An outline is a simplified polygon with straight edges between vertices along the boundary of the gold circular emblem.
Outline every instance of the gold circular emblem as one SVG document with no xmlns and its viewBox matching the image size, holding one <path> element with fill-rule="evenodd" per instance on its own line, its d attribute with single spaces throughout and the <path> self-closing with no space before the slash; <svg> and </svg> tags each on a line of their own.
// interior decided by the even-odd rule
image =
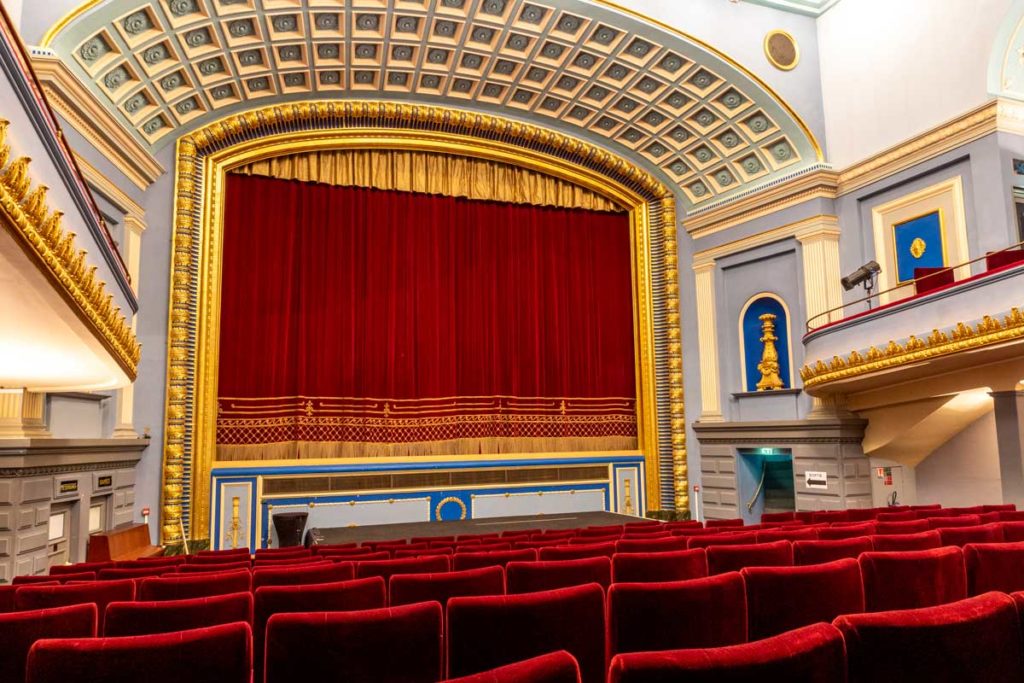
<svg viewBox="0 0 1024 683">
<path fill-rule="evenodd" d="M 796 67 L 799 62 L 800 57 L 798 44 L 793 36 L 786 31 L 778 30 L 772 30 L 764 38 L 764 51 L 769 62 L 778 69 L 788 71 Z"/>
<path fill-rule="evenodd" d="M 437 505 L 435 509 L 435 517 L 437 521 L 442 521 L 442 508 L 449 503 L 455 503 L 460 509 L 460 520 L 465 520 L 467 516 L 467 508 L 464 502 L 457 497 L 448 497 L 441 500 Z"/>
<path fill-rule="evenodd" d="M 910 246 L 910 253 L 915 259 L 919 259 L 925 253 L 927 245 L 925 241 L 922 238 L 918 237 L 913 240 Z"/>
</svg>

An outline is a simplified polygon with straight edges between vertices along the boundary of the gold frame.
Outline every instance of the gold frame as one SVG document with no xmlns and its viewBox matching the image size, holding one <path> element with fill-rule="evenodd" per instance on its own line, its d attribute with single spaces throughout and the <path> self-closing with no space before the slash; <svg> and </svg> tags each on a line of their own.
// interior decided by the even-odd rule
<svg viewBox="0 0 1024 683">
<path fill-rule="evenodd" d="M 896 286 L 901 286 L 914 281 L 913 277 L 906 280 L 899 280 L 899 254 L 896 239 L 896 229 L 904 224 L 921 219 L 932 214 L 938 213 L 941 254 L 944 268 L 948 265 L 948 259 L 946 243 L 946 223 L 944 213 L 942 207 L 936 207 L 917 215 L 890 224 L 889 229 L 889 234 L 894 265 L 897 279 Z"/>
<path fill-rule="evenodd" d="M 578 184 L 612 200 L 630 211 L 637 388 L 638 453 L 645 457 L 648 507 L 660 508 L 661 458 L 671 456 L 676 507 L 688 508 L 686 452 L 678 288 L 675 197 L 657 180 L 632 164 L 601 149 L 541 127 L 444 107 L 356 101 L 318 101 L 269 106 L 221 119 L 177 141 L 176 203 L 170 295 L 165 435 L 161 497 L 161 542 L 181 542 L 180 521 L 188 517 L 191 538 L 205 538 L 210 526 L 210 487 L 215 451 L 220 274 L 225 174 L 232 168 L 266 158 L 318 149 L 376 149 L 397 148 L 438 153 L 453 153 L 520 166 Z M 668 392 L 658 404 L 656 357 L 668 367 Z M 670 429 L 671 443 L 659 443 L 659 416 Z M 656 334 L 655 301 L 660 302 L 665 321 Z"/>
<path fill-rule="evenodd" d="M 776 68 L 783 71 L 791 71 L 799 65 L 801 58 L 801 53 L 799 44 L 793 35 L 784 30 L 778 29 L 774 29 L 767 32 L 763 41 L 763 50 L 766 57 L 770 64 Z M 780 35 L 789 39 L 793 45 L 795 54 L 792 64 L 787 65 L 777 61 L 772 55 L 769 48 L 769 42 L 773 36 Z"/>
</svg>

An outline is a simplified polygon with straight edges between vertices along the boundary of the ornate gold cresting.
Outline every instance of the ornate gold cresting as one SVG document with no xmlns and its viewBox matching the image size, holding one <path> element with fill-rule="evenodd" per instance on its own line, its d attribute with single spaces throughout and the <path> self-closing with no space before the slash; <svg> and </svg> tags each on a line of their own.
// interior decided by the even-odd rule
<svg viewBox="0 0 1024 683">
<path fill-rule="evenodd" d="M 784 388 L 784 384 L 779 374 L 780 369 L 778 352 L 775 343 L 779 338 L 774 334 L 776 314 L 766 313 L 761 315 L 759 319 L 762 323 L 762 335 L 759 340 L 763 343 L 762 357 L 756 368 L 761 372 L 761 378 L 756 385 L 757 391 L 770 391 Z"/>
<path fill-rule="evenodd" d="M 974 323 L 959 322 L 945 332 L 935 328 L 925 339 L 911 334 L 903 344 L 891 340 L 882 348 L 873 345 L 863 353 L 854 349 L 844 357 L 836 355 L 830 360 L 820 359 L 801 368 L 801 375 L 806 389 L 835 381 L 920 362 L 964 351 L 979 349 L 986 346 L 1024 339 L 1024 313 L 1016 306 L 1000 320 L 999 316 L 984 315 L 981 320 Z"/>
<path fill-rule="evenodd" d="M 603 149 L 547 129 L 494 116 L 435 106 L 366 101 L 320 101 L 273 105 L 222 119 L 179 139 L 168 342 L 168 374 L 161 533 L 164 544 L 181 542 L 180 521 L 189 519 L 192 537 L 203 537 L 209 524 L 209 491 L 215 441 L 217 344 L 219 318 L 217 289 L 225 171 L 256 160 L 320 149 L 375 149 L 398 148 L 478 157 L 544 172 L 599 192 L 631 210 L 638 335 L 637 364 L 640 441 L 646 460 L 647 501 L 652 510 L 660 507 L 659 455 L 670 446 L 658 442 L 659 415 L 655 385 L 655 354 L 667 359 L 669 384 L 669 421 L 677 506 L 688 507 L 676 233 L 674 196 L 653 176 Z M 667 345 L 656 345 L 652 287 L 662 287 Z M 654 241 L 662 242 L 663 262 L 654 247 Z M 651 279 L 655 273 L 664 280 L 661 284 Z"/>
<path fill-rule="evenodd" d="M 86 251 L 76 248 L 76 233 L 64 230 L 62 224 L 63 212 L 50 210 L 47 204 L 47 187 L 41 184 L 33 188 L 29 172 L 30 159 L 22 156 L 10 162 L 10 148 L 7 142 L 8 121 L 0 119 L 0 206 L 8 219 L 2 222 L 28 246 L 28 252 L 40 262 L 44 270 L 80 312 L 82 318 L 108 350 L 130 379 L 135 380 L 140 354 L 140 346 L 128 322 L 118 306 L 114 305 L 112 296 L 104 292 L 105 282 L 96 278 L 96 267 L 86 265 Z"/>
</svg>

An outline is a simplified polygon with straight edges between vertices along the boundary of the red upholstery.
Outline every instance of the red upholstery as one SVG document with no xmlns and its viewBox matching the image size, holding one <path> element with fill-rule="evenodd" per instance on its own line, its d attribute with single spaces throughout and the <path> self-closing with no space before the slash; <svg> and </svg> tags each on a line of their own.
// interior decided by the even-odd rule
<svg viewBox="0 0 1024 683">
<path fill-rule="evenodd" d="M 511 550 L 511 542 L 506 541 L 502 542 L 491 542 L 472 544 L 468 545 L 464 543 L 457 543 L 455 546 L 455 552 L 483 552 L 506 551 Z"/>
<path fill-rule="evenodd" d="M 253 597 L 249 591 L 216 596 L 164 601 L 111 602 L 106 608 L 104 622 L 104 636 L 137 636 L 200 628 L 236 622 L 251 623 L 253 614 Z"/>
<path fill-rule="evenodd" d="M 707 577 L 708 573 L 706 551 L 701 549 L 667 552 L 645 553 L 616 553 L 612 559 L 613 582 L 655 582 L 676 581 Z"/>
<path fill-rule="evenodd" d="M 929 520 L 919 519 L 918 520 L 900 521 L 889 522 L 881 521 L 876 522 L 875 531 L 875 535 L 897 535 L 924 532 L 930 530 Z"/>
<path fill-rule="evenodd" d="M 714 519 L 705 521 L 705 528 L 711 528 L 736 527 L 741 527 L 745 525 L 744 520 L 737 518 L 730 519 Z"/>
<path fill-rule="evenodd" d="M 338 560 L 368 561 L 375 560 L 390 559 L 391 555 L 387 550 L 375 551 L 371 548 L 357 548 L 355 549 L 325 550 L 319 553 L 319 556 L 329 559 Z"/>
<path fill-rule="evenodd" d="M 179 554 L 175 556 L 162 556 L 146 558 L 140 558 L 135 560 L 121 561 L 117 561 L 114 566 L 117 568 L 141 568 L 162 566 L 168 567 L 186 563 L 187 557 Z"/>
<path fill-rule="evenodd" d="M 31 683 L 66 683 L 70 681 L 102 681 L 106 683 L 182 683 L 250 683 L 252 663 L 251 636 L 249 624 L 234 623 L 206 628 L 163 634 L 118 638 L 72 639 L 45 640 L 36 643 L 29 653 L 26 680 Z"/>
<path fill-rule="evenodd" d="M 842 633 L 846 642 L 850 683 L 884 681 L 944 681 L 997 683 L 1021 680 L 1024 667 L 1019 618 L 1013 599 L 1004 594 L 988 593 L 951 604 L 921 609 L 841 616 L 834 623 Z"/>
<path fill-rule="evenodd" d="M 1005 503 L 1003 504 L 987 504 L 982 506 L 982 510 L 986 513 L 991 512 L 1008 512 L 1017 510 L 1015 503 Z"/>
<path fill-rule="evenodd" d="M 500 533 L 479 533 L 477 534 L 473 534 L 457 535 L 456 540 L 457 542 L 473 540 L 488 541 L 500 539 Z"/>
<path fill-rule="evenodd" d="M 845 539 L 812 541 L 797 541 L 793 543 L 794 565 L 810 565 L 834 561 L 845 558 L 851 558 L 856 559 L 861 553 L 873 550 L 872 539 L 865 536 Z"/>
<path fill-rule="evenodd" d="M 335 550 L 354 549 L 358 547 L 358 543 L 352 542 L 350 543 L 318 544 L 310 546 L 311 551 L 316 555 L 325 550 Z"/>
<path fill-rule="evenodd" d="M 438 555 L 419 558 L 405 558 L 390 560 L 358 561 L 355 566 L 355 578 L 367 578 L 375 576 L 379 576 L 387 582 L 391 576 L 398 574 L 421 573 L 433 573 L 450 571 L 451 558 L 446 555 Z"/>
<path fill-rule="evenodd" d="M 858 522 L 871 521 L 875 519 L 878 513 L 875 509 L 850 509 L 848 510 L 850 522 Z"/>
<path fill-rule="evenodd" d="M 756 532 L 750 532 L 748 533 L 716 534 L 691 537 L 688 540 L 688 548 L 705 548 L 717 545 L 737 545 L 752 544 L 756 543 Z"/>
<path fill-rule="evenodd" d="M 632 537 L 624 538 L 615 543 L 615 553 L 652 553 L 670 551 L 679 551 L 687 549 L 687 541 L 685 537 L 672 536 L 665 537 L 655 538 Z"/>
<path fill-rule="evenodd" d="M 1024 249 L 1007 249 L 999 251 L 989 252 L 985 256 L 986 270 L 992 270 L 1024 262 Z"/>
<path fill-rule="evenodd" d="M 449 598 L 457 596 L 500 595 L 505 593 L 505 571 L 500 565 L 461 571 L 432 574 L 406 574 L 391 576 L 389 588 L 389 605 L 394 606 L 419 602 L 438 601 L 444 608 Z"/>
<path fill-rule="evenodd" d="M 568 588 L 520 595 L 482 597 L 456 597 L 449 600 L 447 613 L 448 633 L 448 667 L 450 677 L 465 676 L 553 651 L 563 649 L 573 655 L 579 664 L 583 683 L 604 683 L 606 660 L 604 591 L 596 583 Z"/>
<path fill-rule="evenodd" d="M 609 626 L 608 635 L 610 654 L 630 652 L 723 646 L 747 642 L 747 616 L 743 577 L 735 572 L 696 580 L 656 583 L 614 583 L 608 591 Z"/>
<path fill-rule="evenodd" d="M 546 591 L 591 583 L 597 583 L 606 589 L 611 583 L 611 561 L 606 557 L 590 557 L 570 560 L 526 562 L 510 562 L 506 567 L 506 585 L 508 594 L 516 594 L 540 591 Z"/>
<path fill-rule="evenodd" d="M 267 624 L 265 669 L 266 683 L 290 683 L 297 681 L 399 681 L 410 683 L 434 683 L 442 678 L 442 610 L 438 603 L 429 602 L 398 607 L 350 612 L 320 612 L 273 615 Z"/>
<path fill-rule="evenodd" d="M 122 568 L 114 567 L 102 569 L 97 572 L 97 579 L 106 581 L 111 580 L 113 581 L 133 579 L 156 576 L 160 576 L 164 573 L 185 566 L 180 565 L 169 567 L 165 566 L 130 568 Z"/>
<path fill-rule="evenodd" d="M 71 581 L 93 581 L 97 580 L 97 573 L 93 571 L 86 572 L 68 573 L 50 576 L 51 575 L 33 575 L 17 576 L 13 578 L 12 584 L 16 586 L 36 584 L 56 583 L 65 584 Z"/>
<path fill-rule="evenodd" d="M 600 537 L 608 535 L 616 535 L 621 536 L 624 532 L 624 525 L 606 525 L 604 526 L 596 526 L 580 529 L 577 534 L 578 538 Z"/>
<path fill-rule="evenodd" d="M 991 523 L 977 526 L 942 528 L 938 529 L 943 545 L 963 546 L 969 543 L 998 543 L 1003 541 L 1003 534 L 1002 529 L 998 523 Z"/>
<path fill-rule="evenodd" d="M 354 579 L 354 568 L 351 562 L 301 565 L 292 567 L 255 568 L 252 574 L 252 591 L 257 590 L 260 586 L 279 585 L 293 585 L 336 582 Z"/>
<path fill-rule="evenodd" d="M 25 680 L 25 666 L 29 651 L 35 641 L 44 638 L 82 638 L 95 637 L 97 633 L 98 614 L 95 604 L 81 604 L 48 609 L 0 614 L 0 681 L 18 683 Z"/>
<path fill-rule="evenodd" d="M 792 546 L 789 541 L 782 540 L 774 542 L 751 545 L 734 545 L 712 546 L 707 548 L 709 574 L 713 575 L 736 571 L 744 567 L 759 566 L 793 566 L 793 555 Z"/>
<path fill-rule="evenodd" d="M 379 576 L 363 579 L 333 583 L 262 587 L 254 592 L 254 609 L 253 618 L 255 681 L 261 681 L 264 662 L 264 641 L 268 621 L 272 615 L 280 613 L 321 612 L 325 611 L 336 612 L 380 609 L 387 605 L 387 592 L 385 580 Z"/>
<path fill-rule="evenodd" d="M 230 593 L 250 591 L 252 576 L 249 570 L 234 570 L 234 571 L 198 574 L 170 575 L 159 578 L 146 578 L 139 583 L 139 599 L 148 601 L 163 600 L 176 600 L 225 594 Z"/>
<path fill-rule="evenodd" d="M 613 534 L 603 534 L 599 536 L 577 537 L 564 540 L 564 546 L 592 545 L 610 543 L 614 543 L 624 537 L 622 534 Z"/>
<path fill-rule="evenodd" d="M 481 673 L 453 679 L 447 679 L 446 683 L 580 683 L 580 672 L 576 660 L 567 652 L 562 650 L 500 667 Z"/>
<path fill-rule="evenodd" d="M 80 563 L 69 565 L 57 565 L 49 567 L 49 576 L 56 576 L 64 574 L 75 573 L 86 571 L 93 571 L 98 573 L 99 569 L 110 568 L 114 566 L 114 562 L 104 561 L 102 562 Z"/>
<path fill-rule="evenodd" d="M 663 527 L 667 530 L 673 531 L 677 529 L 692 528 L 703 528 L 702 523 L 698 520 L 681 520 L 683 521 L 668 522 L 663 524 Z"/>
<path fill-rule="evenodd" d="M 251 561 L 247 556 L 241 555 L 233 555 L 231 556 L 191 557 L 187 563 L 188 571 L 216 571 L 220 567 L 227 567 L 230 569 L 234 569 L 251 566 Z M 181 570 L 186 569 L 182 566 Z"/>
<path fill-rule="evenodd" d="M 817 531 L 819 540 L 838 540 L 873 535 L 875 532 L 875 523 L 871 522 L 870 522 L 823 528 Z"/>
<path fill-rule="evenodd" d="M 519 549 L 515 550 L 476 553 L 456 553 L 453 558 L 453 570 L 458 571 L 490 566 L 504 566 L 513 561 L 536 561 L 538 552 L 534 549 Z"/>
<path fill-rule="evenodd" d="M 202 550 L 188 557 L 188 561 L 195 561 L 201 558 L 215 558 L 237 556 L 243 556 L 247 557 L 251 556 L 251 552 L 249 548 L 236 548 L 232 549 L 210 550 Z"/>
<path fill-rule="evenodd" d="M 246 560 L 241 562 L 223 563 L 206 563 L 179 565 L 173 568 L 174 572 L 181 574 L 204 573 L 219 573 L 233 571 L 243 569 L 247 571 L 251 568 L 251 563 Z"/>
<path fill-rule="evenodd" d="M 1024 511 L 1011 510 L 1013 511 L 998 511 L 999 519 L 1001 521 L 1024 521 Z"/>
<path fill-rule="evenodd" d="M 748 683 L 752 681 L 815 683 L 844 683 L 846 673 L 843 639 L 837 629 L 829 624 L 816 624 L 760 641 L 724 647 L 663 652 L 623 654 L 612 660 L 608 683 L 666 683 L 678 681 L 689 683 Z"/>
<path fill-rule="evenodd" d="M 999 523 L 1003 532 L 1004 540 L 1007 542 L 1024 542 L 1024 521 L 1011 521 Z"/>
<path fill-rule="evenodd" d="M 953 284 L 955 281 L 954 269 L 946 267 L 914 268 L 914 278 L 915 294 L 920 295 Z"/>
<path fill-rule="evenodd" d="M 966 575 L 962 551 L 954 546 L 930 550 L 899 552 L 866 552 L 859 557 L 864 585 L 866 610 L 871 612 L 928 607 L 961 600 L 967 596 Z"/>
<path fill-rule="evenodd" d="M 455 548 L 434 548 L 430 549 L 402 550 L 395 550 L 393 554 L 393 559 L 401 559 L 416 558 L 432 556 L 446 556 L 450 557 L 455 553 Z M 354 558 L 358 560 L 362 558 Z"/>
<path fill-rule="evenodd" d="M 538 554 L 539 560 L 566 560 L 599 557 L 605 557 L 610 558 L 615 552 L 615 542 L 606 542 L 593 544 L 557 546 L 541 548 Z"/>
<path fill-rule="evenodd" d="M 942 546 L 942 538 L 937 530 L 923 532 L 904 534 L 876 535 L 871 537 L 875 551 L 900 551 L 923 550 L 938 548 Z"/>
<path fill-rule="evenodd" d="M 409 539 L 411 543 L 424 542 L 430 543 L 435 542 L 455 542 L 455 535 L 440 535 L 438 536 L 416 537 Z"/>
<path fill-rule="evenodd" d="M 802 528 L 782 528 L 778 529 L 769 529 L 756 532 L 757 543 L 770 543 L 779 541 L 817 540 L 819 537 L 819 529 L 815 528 L 802 529 Z"/>
<path fill-rule="evenodd" d="M 36 610 L 86 603 L 94 603 L 97 608 L 97 633 L 103 633 L 103 614 L 108 603 L 119 601 L 131 601 L 135 599 L 135 583 L 129 579 L 121 581 L 102 581 L 52 586 L 48 585 L 34 585 L 19 587 L 15 594 L 15 606 L 17 611 Z"/>
<path fill-rule="evenodd" d="M 983 522 L 978 514 L 965 514 L 960 516 L 950 517 L 930 518 L 927 520 L 930 528 L 933 529 L 963 527 L 977 526 Z"/>
<path fill-rule="evenodd" d="M 749 638 L 754 641 L 787 631 L 819 622 L 830 622 L 840 615 L 864 611 L 865 603 L 860 569 L 857 560 L 847 558 L 828 563 L 794 567 L 750 567 L 742 570 L 746 588 Z"/>
<path fill-rule="evenodd" d="M 913 521 L 920 518 L 914 510 L 903 510 L 896 512 L 878 512 L 875 518 L 878 522 Z"/>
<path fill-rule="evenodd" d="M 781 512 L 777 513 L 763 513 L 761 516 L 761 523 L 791 521 L 795 519 L 793 512 Z"/>
<path fill-rule="evenodd" d="M 281 548 L 259 548 L 255 551 L 254 560 L 269 559 L 286 559 L 308 557 L 312 555 L 312 550 L 304 547 L 285 547 Z"/>
<path fill-rule="evenodd" d="M 964 558 L 966 567 L 969 595 L 978 595 L 991 591 L 1013 592 L 1024 590 L 1024 541 L 1014 543 L 1004 543 L 968 544 L 963 547 Z"/>
<path fill-rule="evenodd" d="M 846 522 L 851 521 L 847 510 L 830 510 L 828 511 L 815 511 L 812 515 L 812 522 L 814 523 L 827 522 L 825 523 Z"/>
</svg>

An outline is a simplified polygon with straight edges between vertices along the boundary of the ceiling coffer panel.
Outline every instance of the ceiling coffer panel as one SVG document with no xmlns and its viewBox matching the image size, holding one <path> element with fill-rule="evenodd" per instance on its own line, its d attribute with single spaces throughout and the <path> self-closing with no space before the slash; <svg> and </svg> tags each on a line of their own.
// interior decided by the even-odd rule
<svg viewBox="0 0 1024 683">
<path fill-rule="evenodd" d="M 48 43 L 142 142 L 156 149 L 212 119 L 271 102 L 336 96 L 420 101 L 495 112 L 554 127 L 605 146 L 638 161 L 681 189 L 687 207 L 698 207 L 742 192 L 746 188 L 813 166 L 821 160 L 816 141 L 796 114 L 763 84 L 725 56 L 687 36 L 653 24 L 610 5 L 578 0 L 252 0 L 102 0 L 86 4 L 48 36 Z"/>
</svg>

